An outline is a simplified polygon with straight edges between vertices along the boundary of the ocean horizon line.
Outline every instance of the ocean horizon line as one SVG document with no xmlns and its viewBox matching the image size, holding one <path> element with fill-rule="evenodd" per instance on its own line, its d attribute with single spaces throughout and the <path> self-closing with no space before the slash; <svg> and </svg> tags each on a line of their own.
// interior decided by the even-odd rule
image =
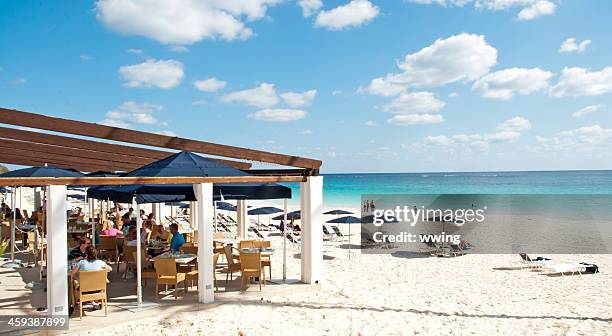
<svg viewBox="0 0 612 336">
<path fill-rule="evenodd" d="M 354 175 L 358 174 L 365 175 L 385 175 L 408 174 L 457 174 L 494 173 L 561 173 L 568 172 L 566 173 L 587 172 L 612 172 L 612 169 L 568 169 L 566 170 L 504 170 L 470 171 L 428 171 L 406 172 L 334 172 L 330 173 L 326 172 L 322 172 L 320 175 L 324 176 L 327 175 Z"/>
</svg>

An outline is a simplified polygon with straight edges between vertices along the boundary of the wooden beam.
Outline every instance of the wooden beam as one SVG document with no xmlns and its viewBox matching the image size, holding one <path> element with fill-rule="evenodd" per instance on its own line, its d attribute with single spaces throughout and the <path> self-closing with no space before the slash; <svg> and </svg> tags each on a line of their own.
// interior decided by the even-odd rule
<svg viewBox="0 0 612 336">
<path fill-rule="evenodd" d="M 306 158 L 237 147 L 162 135 L 114 127 L 47 116 L 15 110 L 0 108 L 0 122 L 13 125 L 35 128 L 84 136 L 158 147 L 197 152 L 226 157 L 272 163 L 288 166 L 317 169 L 322 165 L 321 161 Z"/>
<path fill-rule="evenodd" d="M 38 177 L 0 178 L 0 186 L 32 186 L 55 185 L 119 185 L 152 184 L 185 184 L 208 183 L 261 183 L 284 182 L 305 182 L 307 178 L 299 176 L 232 176 L 230 177 L 93 177 L 71 178 L 66 177 L 56 178 Z"/>
<path fill-rule="evenodd" d="M 71 168 L 83 172 L 91 172 L 100 170 L 109 171 L 113 171 L 116 170 L 109 167 L 102 168 L 98 167 L 89 166 L 85 164 L 70 164 L 65 162 L 61 162 L 45 161 L 39 159 L 26 156 L 18 156 L 11 154 L 3 154 L 0 158 L 0 162 L 7 164 L 12 164 L 26 166 L 43 166 L 47 164 L 54 167 L 67 169 Z"/>
<path fill-rule="evenodd" d="M 83 156 L 78 154 L 83 153 L 77 150 L 61 147 L 42 145 L 4 139 L 0 139 L 0 148 L 6 148 L 2 151 L 10 150 L 17 155 L 29 156 L 38 158 L 43 161 L 62 162 L 77 164 L 83 164 L 94 167 L 112 167 L 118 170 L 126 171 L 130 171 L 146 164 L 141 161 L 137 163 L 123 162 L 107 160 L 106 157 L 95 152 L 90 152 L 91 154 Z"/>
<path fill-rule="evenodd" d="M 151 159 L 142 161 L 148 163 L 165 158 L 173 154 L 173 152 L 155 150 L 151 149 L 99 142 L 90 140 L 72 138 L 56 135 L 15 129 L 11 128 L 0 127 L 0 137 L 2 138 L 63 147 L 99 152 L 104 156 L 122 157 L 122 159 L 126 157 L 133 160 L 141 159 Z M 237 169 L 248 169 L 252 167 L 251 163 L 207 157 L 209 159 L 226 164 Z"/>
</svg>

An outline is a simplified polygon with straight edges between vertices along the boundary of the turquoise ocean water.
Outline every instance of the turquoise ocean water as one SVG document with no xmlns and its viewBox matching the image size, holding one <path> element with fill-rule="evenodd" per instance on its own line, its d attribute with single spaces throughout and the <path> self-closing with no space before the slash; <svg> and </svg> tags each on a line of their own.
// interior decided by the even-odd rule
<svg viewBox="0 0 612 336">
<path fill-rule="evenodd" d="M 606 170 L 602 171 L 549 171 L 527 172 L 463 172 L 453 173 L 449 172 L 439 173 L 366 173 L 344 174 L 324 174 L 324 203 L 326 207 L 360 207 L 362 194 L 600 194 L 612 194 L 612 171 Z M 293 202 L 297 202 L 299 198 L 299 187 L 295 184 L 286 184 L 293 189 Z"/>
</svg>

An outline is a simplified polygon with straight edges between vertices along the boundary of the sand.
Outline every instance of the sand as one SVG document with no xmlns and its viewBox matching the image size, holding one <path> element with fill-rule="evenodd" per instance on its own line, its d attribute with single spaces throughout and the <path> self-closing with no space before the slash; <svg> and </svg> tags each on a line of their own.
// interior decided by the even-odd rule
<svg viewBox="0 0 612 336">
<path fill-rule="evenodd" d="M 417 257 L 401 255 L 356 255 L 355 260 L 349 260 L 345 242 L 325 242 L 325 266 L 326 280 L 318 291 L 280 296 L 262 296 L 261 300 L 252 300 L 239 303 L 225 303 L 209 309 L 163 317 L 163 310 L 158 317 L 96 330 L 88 334 L 121 335 L 253 335 L 509 335 L 612 335 L 612 255 L 554 255 L 555 260 L 590 261 L 599 265 L 603 272 L 595 275 L 553 277 L 525 269 L 513 269 L 519 259 L 517 255 L 469 255 L 452 258 Z M 289 274 L 299 275 L 299 262 L 293 250 L 289 258 Z M 273 262 L 278 266 L 281 262 L 281 253 L 275 253 Z M 279 248 L 280 240 L 274 238 L 274 245 Z M 276 266 L 275 273 L 281 270 Z"/>
</svg>

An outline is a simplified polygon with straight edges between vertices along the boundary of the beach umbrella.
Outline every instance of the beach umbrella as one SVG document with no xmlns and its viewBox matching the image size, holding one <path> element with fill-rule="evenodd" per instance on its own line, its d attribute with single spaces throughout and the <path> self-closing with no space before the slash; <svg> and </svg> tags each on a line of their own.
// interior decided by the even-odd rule
<svg viewBox="0 0 612 336">
<path fill-rule="evenodd" d="M 41 167 L 33 167 L 15 170 L 0 174 L 0 178 L 9 177 L 82 177 L 85 175 L 73 169 L 65 169 L 46 166 Z M 15 232 L 16 214 L 15 207 L 16 205 L 14 196 L 13 199 L 13 222 L 11 228 L 11 262 L 3 265 L 3 267 L 10 268 L 22 266 L 15 262 L 14 256 L 15 248 Z M 16 192 L 12 194 L 16 196 Z"/>
<path fill-rule="evenodd" d="M 357 223 L 361 224 L 362 221 L 361 218 L 356 217 L 352 216 L 344 216 L 327 221 L 327 223 L 348 224 L 357 224 Z M 348 244 L 349 260 L 351 257 L 351 225 L 349 225 L 349 239 Z"/>
<path fill-rule="evenodd" d="M 299 210 L 295 210 L 297 211 L 294 211 L 287 213 L 287 220 L 297 220 L 301 219 L 301 211 Z M 271 218 L 274 220 L 282 220 L 284 219 L 284 215 L 280 215 L 275 217 Z"/>
<path fill-rule="evenodd" d="M 229 203 L 225 202 L 217 202 L 217 209 L 221 210 L 230 211 L 237 211 L 237 207 Z"/>
<path fill-rule="evenodd" d="M 283 210 L 275 207 L 259 207 L 261 208 L 257 208 L 249 210 L 248 213 L 250 215 L 257 215 L 272 214 L 276 213 L 283 212 Z"/>
<path fill-rule="evenodd" d="M 335 209 L 337 210 L 333 210 L 325 212 L 324 213 L 324 214 L 331 215 L 345 215 L 352 214 L 354 213 L 346 210 L 339 209 Z"/>
<path fill-rule="evenodd" d="M 190 205 L 187 203 L 180 203 L 179 208 L 183 209 L 190 208 Z"/>
<path fill-rule="evenodd" d="M 259 216 L 262 215 L 270 215 L 276 213 L 283 212 L 283 210 L 275 207 L 262 207 L 258 208 L 252 209 L 247 212 L 250 215 L 256 215 L 258 216 L 257 221 L 258 225 L 260 224 L 259 220 Z"/>
</svg>

